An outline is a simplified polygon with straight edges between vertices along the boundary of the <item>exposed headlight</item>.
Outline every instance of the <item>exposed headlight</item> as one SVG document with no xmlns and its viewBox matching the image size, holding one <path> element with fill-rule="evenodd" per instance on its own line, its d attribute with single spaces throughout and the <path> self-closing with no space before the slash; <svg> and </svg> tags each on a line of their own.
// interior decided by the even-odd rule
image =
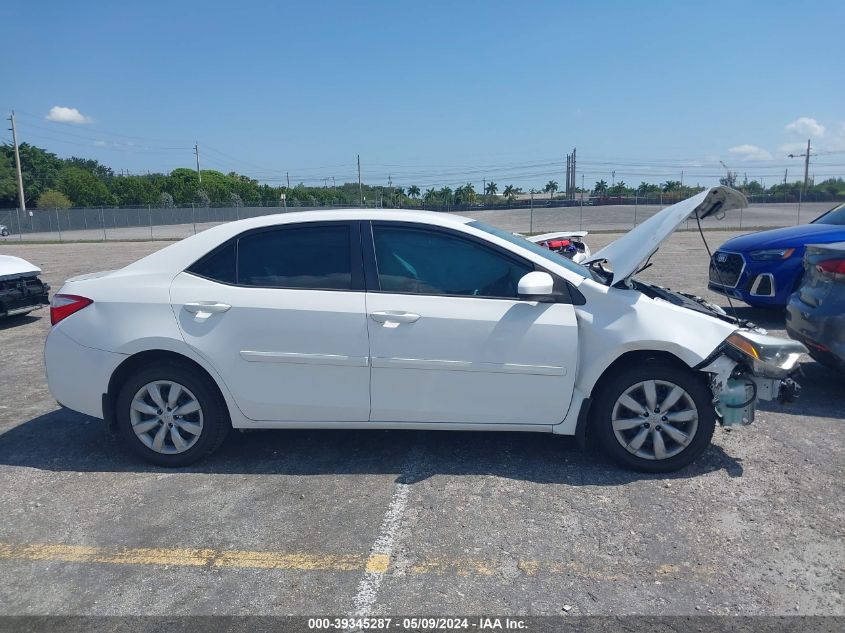
<svg viewBox="0 0 845 633">
<path fill-rule="evenodd" d="M 795 248 L 777 248 L 773 249 L 767 249 L 752 251 L 749 254 L 752 259 L 758 261 L 784 260 L 790 257 L 795 252 Z"/>
<path fill-rule="evenodd" d="M 801 355 L 807 353 L 807 348 L 799 342 L 790 339 L 772 336 L 749 331 L 736 331 L 726 339 L 727 351 L 733 350 L 740 355 L 738 360 L 744 360 L 751 366 L 752 372 L 756 375 L 772 378 L 782 378 L 788 375 L 796 365 Z"/>
</svg>

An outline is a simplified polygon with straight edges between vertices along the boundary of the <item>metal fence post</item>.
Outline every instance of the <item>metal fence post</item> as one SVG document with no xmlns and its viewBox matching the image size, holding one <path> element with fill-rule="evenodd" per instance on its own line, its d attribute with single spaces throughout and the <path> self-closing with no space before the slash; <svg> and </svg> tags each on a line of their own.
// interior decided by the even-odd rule
<svg viewBox="0 0 845 633">
<path fill-rule="evenodd" d="M 153 240 L 153 229 L 152 220 L 151 209 L 151 205 L 148 205 L 149 221 L 150 235 L 150 239 Z"/>
<path fill-rule="evenodd" d="M 635 194 L 635 205 L 634 214 L 633 227 L 635 228 L 637 224 L 638 199 L 638 194 Z"/>
<path fill-rule="evenodd" d="M 103 231 L 103 241 L 107 241 L 106 228 L 104 218 L 104 210 L 102 206 L 100 210 L 101 212 L 101 223 Z"/>
<path fill-rule="evenodd" d="M 61 242 L 63 241 L 60 223 L 59 211 L 58 208 L 55 209 L 57 221 L 57 227 L 59 235 L 59 241 Z"/>
<path fill-rule="evenodd" d="M 193 202 L 191 203 L 192 211 L 192 215 L 193 231 L 195 235 L 196 233 L 196 223 L 195 210 L 195 206 Z"/>
<path fill-rule="evenodd" d="M 583 191 L 582 193 L 579 208 L 579 230 L 583 230 Z"/>
<path fill-rule="evenodd" d="M 16 213 L 18 225 L 19 240 L 21 241 L 23 240 L 22 231 L 22 227 L 20 217 L 20 210 L 21 209 L 17 208 Z"/>
</svg>

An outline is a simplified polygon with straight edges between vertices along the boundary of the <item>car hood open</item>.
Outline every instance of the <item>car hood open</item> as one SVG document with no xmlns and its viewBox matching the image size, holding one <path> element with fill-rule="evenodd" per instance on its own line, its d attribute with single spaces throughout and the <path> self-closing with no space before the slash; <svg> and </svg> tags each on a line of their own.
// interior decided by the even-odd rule
<svg viewBox="0 0 845 633">
<path fill-rule="evenodd" d="M 612 271 L 612 276 L 609 281 L 610 286 L 628 278 L 642 268 L 665 240 L 684 222 L 691 217 L 705 218 L 715 214 L 719 218 L 724 212 L 749 206 L 745 196 L 737 190 L 724 186 L 718 186 L 707 189 L 692 197 L 663 209 L 621 237 L 592 255 L 583 265 L 587 266 L 596 262 L 606 262 Z"/>
</svg>

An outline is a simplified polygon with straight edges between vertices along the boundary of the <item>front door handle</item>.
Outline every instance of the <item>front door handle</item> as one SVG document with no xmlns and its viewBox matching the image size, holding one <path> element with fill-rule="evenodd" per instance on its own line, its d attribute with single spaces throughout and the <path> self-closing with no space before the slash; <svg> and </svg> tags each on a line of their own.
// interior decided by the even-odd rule
<svg viewBox="0 0 845 633">
<path fill-rule="evenodd" d="M 219 302 L 211 302 L 202 301 L 198 302 L 190 302 L 184 304 L 184 309 L 196 315 L 196 320 L 205 320 L 214 314 L 223 313 L 227 311 L 231 308 L 231 305 Z"/>
<path fill-rule="evenodd" d="M 415 322 L 421 318 L 419 314 L 401 311 L 378 311 L 370 314 L 370 317 L 375 321 L 381 323 L 386 327 L 396 327 L 400 324 L 405 323 L 411 323 Z"/>
</svg>

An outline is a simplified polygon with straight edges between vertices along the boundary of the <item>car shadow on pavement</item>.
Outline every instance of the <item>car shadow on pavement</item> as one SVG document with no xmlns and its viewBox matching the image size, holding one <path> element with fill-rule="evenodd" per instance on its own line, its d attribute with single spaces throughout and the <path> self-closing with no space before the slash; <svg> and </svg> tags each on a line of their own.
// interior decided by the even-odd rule
<svg viewBox="0 0 845 633">
<path fill-rule="evenodd" d="M 820 417 L 841 420 L 845 420 L 845 399 L 843 399 L 843 384 L 845 384 L 845 374 L 808 358 L 799 364 L 799 372 L 793 376 L 801 388 L 797 402 L 784 404 L 774 401 L 759 401 L 758 410 L 790 414 L 806 417 Z"/>
<path fill-rule="evenodd" d="M 728 314 L 733 315 L 742 320 L 747 320 L 764 329 L 781 330 L 785 330 L 786 312 L 783 308 L 758 308 L 742 305 L 738 301 L 734 303 L 733 309 L 728 305 L 721 305 Z"/>
<path fill-rule="evenodd" d="M 19 315 L 0 319 L 0 330 L 3 330 L 20 326 L 37 321 L 39 316 L 28 315 Z"/>
<path fill-rule="evenodd" d="M 100 420 L 66 410 L 56 410 L 23 423 L 0 434 L 0 465 L 66 472 L 181 472 L 215 474 L 320 475 L 360 475 L 397 473 L 397 481 L 409 483 L 437 475 L 489 475 L 538 483 L 580 485 L 621 485 L 644 479 L 686 479 L 723 469 L 730 477 L 743 476 L 742 464 L 715 444 L 688 468 L 669 474 L 646 474 L 621 469 L 596 450 L 580 451 L 573 438 L 539 433 L 373 430 L 288 430 L 233 432 L 216 453 L 193 465 L 173 471 L 147 464 L 123 448 L 119 439 L 109 434 Z M 410 454 L 418 455 L 418 463 L 408 470 L 407 463 Z"/>
</svg>

